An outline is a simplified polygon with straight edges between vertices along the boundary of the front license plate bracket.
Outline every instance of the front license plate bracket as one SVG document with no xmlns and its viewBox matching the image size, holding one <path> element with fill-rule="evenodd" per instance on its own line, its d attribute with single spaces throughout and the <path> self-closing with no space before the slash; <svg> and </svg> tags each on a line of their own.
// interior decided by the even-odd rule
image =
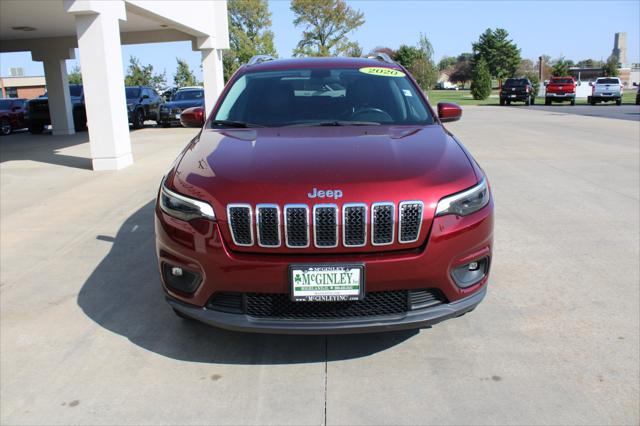
<svg viewBox="0 0 640 426">
<path fill-rule="evenodd" d="M 357 263 L 355 264 L 301 264 L 289 266 L 289 289 L 290 299 L 295 302 L 334 302 L 363 300 L 365 293 L 365 264 Z"/>
</svg>

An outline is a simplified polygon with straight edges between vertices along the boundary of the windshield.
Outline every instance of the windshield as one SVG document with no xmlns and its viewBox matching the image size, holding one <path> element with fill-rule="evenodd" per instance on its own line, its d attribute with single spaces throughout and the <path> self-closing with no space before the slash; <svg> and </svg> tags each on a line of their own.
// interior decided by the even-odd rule
<svg viewBox="0 0 640 426">
<path fill-rule="evenodd" d="M 13 103 L 13 101 L 9 99 L 4 99 L 6 100 L 0 100 L 0 109 L 1 109 L 5 110 L 10 108 Z"/>
<path fill-rule="evenodd" d="M 551 83 L 558 84 L 572 84 L 575 82 L 571 79 L 567 78 L 563 78 L 555 79 L 555 78 L 551 80 Z"/>
<path fill-rule="evenodd" d="M 198 100 L 203 98 L 204 94 L 203 90 L 184 90 L 176 92 L 172 100 L 176 101 L 191 100 Z"/>
<path fill-rule="evenodd" d="M 598 79 L 596 83 L 599 84 L 619 84 L 619 80 L 614 78 L 601 78 L 603 79 Z"/>
<path fill-rule="evenodd" d="M 214 121 L 247 123 L 258 126 L 271 127 L 302 125 L 396 124 L 400 125 L 417 124 L 424 125 L 434 123 L 430 111 L 415 87 L 403 72 L 386 68 L 369 67 L 357 69 L 353 68 L 341 69 L 315 68 L 246 73 L 233 83 L 217 112 L 212 126 L 225 125 Z"/>
<path fill-rule="evenodd" d="M 71 85 L 69 86 L 70 90 L 70 96 L 75 97 L 81 97 L 82 95 L 82 86 L 76 85 Z"/>
<path fill-rule="evenodd" d="M 140 98 L 140 90 L 139 88 L 131 87 L 127 87 L 125 88 L 126 94 L 126 98 L 129 99 L 136 99 Z"/>
<path fill-rule="evenodd" d="M 505 86 L 523 86 L 529 83 L 528 82 L 526 79 L 507 79 L 505 83 Z"/>
</svg>

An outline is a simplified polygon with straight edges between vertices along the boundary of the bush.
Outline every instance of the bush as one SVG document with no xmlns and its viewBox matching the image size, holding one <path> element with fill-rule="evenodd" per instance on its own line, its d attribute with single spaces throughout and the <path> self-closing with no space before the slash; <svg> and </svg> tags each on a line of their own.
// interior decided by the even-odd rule
<svg viewBox="0 0 640 426">
<path fill-rule="evenodd" d="M 479 58 L 474 65 L 472 74 L 471 93 L 474 99 L 481 100 L 488 98 L 491 93 L 491 78 L 486 61 L 482 58 Z"/>
</svg>

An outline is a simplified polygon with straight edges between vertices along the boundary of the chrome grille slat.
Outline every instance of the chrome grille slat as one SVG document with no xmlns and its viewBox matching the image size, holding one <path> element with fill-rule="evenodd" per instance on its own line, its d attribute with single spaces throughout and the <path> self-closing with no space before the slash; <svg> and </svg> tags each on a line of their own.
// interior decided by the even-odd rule
<svg viewBox="0 0 640 426">
<path fill-rule="evenodd" d="M 336 205 L 332 204 L 318 204 L 313 207 L 314 244 L 317 248 L 335 248 L 338 244 L 338 209 Z"/>
<path fill-rule="evenodd" d="M 280 210 L 279 206 L 275 204 L 258 204 L 256 207 L 256 224 L 258 245 L 262 247 L 271 248 L 276 248 L 281 246 Z"/>
<path fill-rule="evenodd" d="M 254 244 L 253 231 L 252 209 L 249 204 L 229 204 L 227 207 L 227 214 L 229 227 L 234 244 L 241 246 L 251 246 Z"/>
<path fill-rule="evenodd" d="M 343 205 L 342 225 L 343 227 L 343 245 L 346 247 L 361 247 L 366 245 L 367 237 L 367 228 L 368 222 L 367 205 L 363 203 L 351 203 Z"/>
<path fill-rule="evenodd" d="M 304 248 L 309 247 L 309 209 L 307 205 L 301 204 L 292 204 L 290 205 L 285 205 L 284 210 L 285 232 L 285 240 L 287 248 Z"/>
<path fill-rule="evenodd" d="M 423 210 L 423 203 L 420 201 L 402 201 L 399 205 L 399 221 L 398 242 L 403 244 L 415 242 L 419 239 L 420 230 L 421 230 Z"/>
<path fill-rule="evenodd" d="M 371 225 L 372 229 L 371 234 L 371 243 L 375 246 L 389 245 L 393 243 L 394 239 L 395 221 L 395 204 L 388 202 L 383 203 L 373 203 L 371 210 Z"/>
</svg>

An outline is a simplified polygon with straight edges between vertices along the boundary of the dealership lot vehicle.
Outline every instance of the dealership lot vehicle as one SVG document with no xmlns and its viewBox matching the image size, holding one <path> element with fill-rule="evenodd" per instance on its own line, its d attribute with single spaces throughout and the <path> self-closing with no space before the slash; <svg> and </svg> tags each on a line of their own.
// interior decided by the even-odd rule
<svg viewBox="0 0 640 426">
<path fill-rule="evenodd" d="M 38 134 L 42 133 L 45 127 L 51 124 L 51 120 L 49 112 L 49 104 L 46 92 L 42 97 L 29 100 L 26 107 L 25 118 L 30 133 L 34 134 Z M 83 86 L 70 84 L 69 88 L 72 105 L 72 109 L 74 128 L 77 132 L 86 128 L 86 111 L 84 101 L 84 95 Z"/>
<path fill-rule="evenodd" d="M 545 105 L 551 105 L 552 102 L 560 102 L 569 101 L 571 105 L 575 105 L 576 87 L 576 83 L 573 77 L 552 77 L 545 86 Z"/>
<path fill-rule="evenodd" d="M 13 131 L 27 127 L 24 116 L 27 99 L 15 99 L 0 99 L 0 135 L 4 136 L 9 134 Z"/>
<path fill-rule="evenodd" d="M 0 288 L 0 424 L 200 424 L 204 423 L 251 424 L 630 424 L 638 424 L 640 291 L 638 285 L 639 182 L 638 107 L 624 104 L 621 108 L 585 107 L 600 115 L 626 109 L 636 112 L 636 122 L 554 112 L 582 108 L 569 106 L 530 108 L 465 107 L 463 119 L 447 125 L 468 147 L 491 178 L 491 190 L 496 199 L 495 258 L 488 295 L 473 313 L 421 331 L 341 336 L 260 335 L 230 332 L 192 322 L 177 321 L 171 309 L 164 305 L 155 261 L 154 202 L 159 177 L 198 130 L 178 127 L 167 129 L 146 128 L 131 134 L 136 164 L 118 173 L 95 173 L 82 167 L 91 158 L 87 134 L 42 138 L 23 132 L 3 137 L 0 142 L 0 252 L 2 256 L 2 284 Z M 260 149 L 259 142 L 242 141 L 244 150 Z M 318 190 L 336 189 L 330 185 L 316 184 Z M 603 303 L 603 298 L 615 295 L 615 303 Z M 204 168 L 193 179 L 210 173 Z"/>
<path fill-rule="evenodd" d="M 527 105 L 535 104 L 535 93 L 534 86 L 528 78 L 507 78 L 501 88 L 499 96 L 500 100 L 500 105 L 509 105 L 513 102 L 523 102 Z"/>
<path fill-rule="evenodd" d="M 160 122 L 163 127 L 169 127 L 173 124 L 180 124 L 180 116 L 183 110 L 194 107 L 200 107 L 204 106 L 204 90 L 199 87 L 185 87 L 177 90 L 172 96 L 171 100 L 161 105 L 160 110 Z"/>
<path fill-rule="evenodd" d="M 587 102 L 594 106 L 597 103 L 615 101 L 616 105 L 621 105 L 621 102 L 623 90 L 623 86 L 620 79 L 617 77 L 599 77 L 595 82 L 589 83 L 592 87 L 592 94 L 588 98 Z"/>
<path fill-rule="evenodd" d="M 290 333 L 353 333 L 424 327 L 465 314 L 475 308 L 485 295 L 492 256 L 493 208 L 487 177 L 460 142 L 445 130 L 441 123 L 460 119 L 461 109 L 453 104 L 439 104 L 437 117 L 405 69 L 389 60 L 324 58 L 251 62 L 236 73 L 200 134 L 187 146 L 161 184 L 156 211 L 157 251 L 162 281 L 169 302 L 178 314 L 218 326 L 237 330 Z M 246 150 L 248 140 L 253 140 L 259 150 Z M 202 243 L 211 239 L 221 241 L 217 246 Z"/>
<path fill-rule="evenodd" d="M 144 86 L 126 86 L 125 90 L 129 123 L 132 123 L 133 129 L 139 129 L 143 127 L 146 120 L 151 120 L 159 122 L 159 112 L 162 99 L 152 88 Z"/>
</svg>

